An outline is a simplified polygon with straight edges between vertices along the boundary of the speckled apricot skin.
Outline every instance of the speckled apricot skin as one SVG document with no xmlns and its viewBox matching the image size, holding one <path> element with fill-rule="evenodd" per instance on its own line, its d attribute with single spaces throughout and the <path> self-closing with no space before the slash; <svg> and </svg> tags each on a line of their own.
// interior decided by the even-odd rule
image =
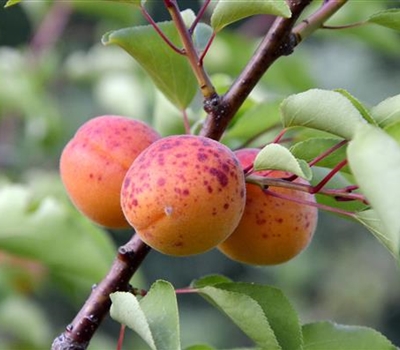
<svg viewBox="0 0 400 350">
<path fill-rule="evenodd" d="M 238 226 L 230 237 L 218 246 L 219 250 L 230 258 L 236 261 L 253 265 L 273 265 L 283 263 L 293 258 L 308 246 L 316 229 L 318 213 L 317 208 L 287 200 L 277 198 L 267 194 L 257 185 L 246 183 L 247 194 L 245 210 Z M 279 187 L 269 187 L 271 191 L 302 201 L 315 202 L 315 196 L 305 192 Z M 244 169 L 253 163 L 259 150 L 255 149 L 243 149 L 235 152 Z M 285 177 L 286 173 L 278 171 L 259 171 L 256 175 L 275 177 Z M 293 182 L 300 183 L 308 183 L 304 180 L 299 178 Z"/>
<path fill-rule="evenodd" d="M 126 175 L 121 192 L 121 202 L 126 218 L 135 229 L 143 241 L 156 250 L 165 254 L 175 256 L 187 256 L 202 253 L 211 249 L 224 240 L 231 234 L 237 225 L 243 212 L 245 203 L 245 183 L 243 171 L 235 155 L 230 149 L 216 141 L 204 137 L 191 135 L 179 135 L 164 138 L 154 143 L 135 160 Z"/>
<path fill-rule="evenodd" d="M 152 143 L 160 138 L 159 134 L 146 124 L 140 121 L 120 116 L 106 115 L 91 119 L 80 127 L 75 135 L 65 147 L 60 158 L 60 172 L 62 181 L 70 198 L 79 211 L 98 224 L 110 228 L 118 228 L 129 227 L 120 205 L 120 192 L 123 179 L 133 160 L 146 148 Z"/>
</svg>

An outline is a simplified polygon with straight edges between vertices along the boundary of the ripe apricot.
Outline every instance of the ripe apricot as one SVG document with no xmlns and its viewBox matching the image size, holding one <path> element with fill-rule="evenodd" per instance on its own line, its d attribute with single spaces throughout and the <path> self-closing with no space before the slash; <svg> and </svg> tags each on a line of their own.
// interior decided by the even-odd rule
<svg viewBox="0 0 400 350">
<path fill-rule="evenodd" d="M 158 140 L 137 157 L 128 171 L 124 180 L 121 195 L 121 204 L 126 217 L 145 243 L 163 253 L 176 256 L 185 256 L 202 253 L 213 248 L 229 236 L 237 225 L 243 212 L 245 203 L 245 187 L 244 174 L 239 162 L 232 151 L 220 143 L 204 137 L 191 135 L 177 135 Z"/>
<path fill-rule="evenodd" d="M 318 212 L 317 208 L 287 200 L 274 197 L 266 193 L 258 185 L 248 183 L 246 186 L 247 194 L 245 210 L 240 222 L 231 236 L 218 246 L 219 250 L 233 260 L 254 265 L 270 265 L 283 263 L 294 257 L 307 247 L 311 240 L 316 227 Z M 280 187 L 270 187 L 270 191 L 301 201 L 315 202 L 315 196 L 306 192 Z M 251 166 L 259 150 L 255 149 L 243 149 L 235 152 L 244 169 Z M 281 171 L 261 171 L 254 174 L 278 178 L 288 176 L 288 174 Z M 308 182 L 298 177 L 294 182 L 302 183 Z"/>
<path fill-rule="evenodd" d="M 80 127 L 74 136 L 65 147 L 60 158 L 60 172 L 63 183 L 71 200 L 80 211 L 94 222 L 106 227 L 115 228 L 129 227 L 120 207 L 120 192 L 123 179 L 133 160 L 146 148 L 160 137 L 158 133 L 145 123 L 125 117 L 109 115 L 105 115 L 91 119 Z"/>
</svg>

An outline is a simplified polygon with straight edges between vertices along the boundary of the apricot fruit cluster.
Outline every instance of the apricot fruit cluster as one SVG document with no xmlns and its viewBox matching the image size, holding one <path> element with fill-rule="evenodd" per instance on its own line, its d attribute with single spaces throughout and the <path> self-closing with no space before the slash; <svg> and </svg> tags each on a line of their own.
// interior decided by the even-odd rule
<svg viewBox="0 0 400 350">
<path fill-rule="evenodd" d="M 313 236 L 317 223 L 318 211 L 316 207 L 303 203 L 315 203 L 315 196 L 309 193 L 282 187 L 270 187 L 270 191 L 289 197 L 295 201 L 273 197 L 257 185 L 248 183 L 246 187 L 246 206 L 240 222 L 228 239 L 218 246 L 219 250 L 231 259 L 244 263 L 255 265 L 273 265 L 285 262 L 293 258 L 308 246 Z M 255 149 L 243 149 L 235 152 L 244 169 L 251 166 L 259 150 Z M 279 171 L 258 171 L 256 175 L 283 178 L 289 175 Z M 298 178 L 293 182 L 307 184 L 306 180 Z"/>
<path fill-rule="evenodd" d="M 142 151 L 155 141 L 159 139 L 160 135 L 145 123 L 122 116 L 106 115 L 91 119 L 80 127 L 74 136 L 65 147 L 60 158 L 60 172 L 63 183 L 71 200 L 80 211 L 93 221 L 105 227 L 116 228 L 130 227 L 121 209 L 120 200 L 120 191 L 123 179 L 131 164 Z"/>
<path fill-rule="evenodd" d="M 305 249 L 311 240 L 316 227 L 318 214 L 314 195 L 293 189 L 278 187 L 271 189 L 279 198 L 270 194 L 259 186 L 245 182 L 244 169 L 252 165 L 259 149 L 245 149 L 234 152 L 219 142 L 204 137 L 192 135 L 178 135 L 161 138 L 159 134 L 145 123 L 125 117 L 107 115 L 91 119 L 80 128 L 63 150 L 60 161 L 61 178 L 72 201 L 79 210 L 97 224 L 113 228 L 133 227 L 144 242 L 157 251 L 174 256 L 187 256 L 202 253 L 216 247 L 229 258 L 244 263 L 256 265 L 278 264 L 289 260 Z M 257 175 L 275 177 L 288 177 L 286 173 L 278 171 L 260 171 Z M 298 178 L 294 182 L 307 184 L 305 180 Z"/>
<path fill-rule="evenodd" d="M 126 175 L 122 188 L 121 197 L 122 208 L 127 219 L 146 244 L 163 253 L 176 256 L 184 256 L 202 253 L 215 247 L 230 235 L 239 223 L 245 206 L 245 183 L 243 171 L 235 155 L 230 149 L 218 142 L 201 136 L 180 135 L 163 138 L 152 144 L 136 158 Z"/>
</svg>

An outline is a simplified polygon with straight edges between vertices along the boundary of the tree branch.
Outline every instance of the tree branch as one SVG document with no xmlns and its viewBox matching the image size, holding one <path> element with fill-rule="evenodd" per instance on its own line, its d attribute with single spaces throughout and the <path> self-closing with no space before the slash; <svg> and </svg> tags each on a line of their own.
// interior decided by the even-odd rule
<svg viewBox="0 0 400 350">
<path fill-rule="evenodd" d="M 218 140 L 220 139 L 227 126 L 250 93 L 268 69 L 279 57 L 291 54 L 296 46 L 305 38 L 321 27 L 323 23 L 342 7 L 349 0 L 326 0 L 320 9 L 293 29 L 295 23 L 303 11 L 311 2 L 311 0 L 289 0 L 289 4 L 291 8 L 292 14 L 291 18 L 277 18 L 274 22 L 263 41 L 261 43 L 250 61 L 225 95 L 221 97 L 213 97 L 204 101 L 204 109 L 208 114 L 200 134 Z"/>
<path fill-rule="evenodd" d="M 109 272 L 99 285 L 93 288 L 91 294 L 80 311 L 70 325 L 68 325 L 63 333 L 55 339 L 52 345 L 52 350 L 83 350 L 87 348 L 91 339 L 105 316 L 108 312 L 111 305 L 110 294 L 117 291 L 128 291 L 131 289 L 129 282 L 150 250 L 148 246 L 140 240 L 139 236 L 135 234 L 128 243 L 119 248 L 118 254 L 111 267 Z"/>
</svg>

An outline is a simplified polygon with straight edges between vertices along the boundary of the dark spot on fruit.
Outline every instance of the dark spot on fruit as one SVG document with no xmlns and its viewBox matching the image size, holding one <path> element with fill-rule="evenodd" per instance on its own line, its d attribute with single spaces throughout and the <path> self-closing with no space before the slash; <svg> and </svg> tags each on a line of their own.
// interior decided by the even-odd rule
<svg viewBox="0 0 400 350">
<path fill-rule="evenodd" d="M 130 182 L 130 178 L 126 178 L 123 185 L 123 186 L 125 190 L 128 186 L 129 188 Z"/>
<path fill-rule="evenodd" d="M 229 172 L 230 168 L 228 164 L 224 163 L 223 165 L 222 163 L 222 166 L 223 172 L 224 170 L 227 174 Z"/>
<path fill-rule="evenodd" d="M 264 219 L 257 219 L 256 222 L 257 225 L 262 225 L 266 223 L 266 220 Z"/>
<path fill-rule="evenodd" d="M 188 189 L 184 189 L 182 193 L 184 194 L 182 195 L 189 195 L 189 193 L 190 193 Z"/>
<path fill-rule="evenodd" d="M 94 177 L 93 173 L 90 173 L 89 176 L 90 179 L 93 179 Z"/>
<path fill-rule="evenodd" d="M 208 158 L 208 156 L 204 153 L 200 153 L 200 151 L 197 155 L 197 159 L 201 162 L 203 162 L 207 160 Z"/>
<path fill-rule="evenodd" d="M 281 218 L 277 218 L 274 220 L 278 223 L 282 223 L 283 221 L 283 219 Z"/>
<path fill-rule="evenodd" d="M 228 178 L 225 173 L 220 170 L 216 168 L 210 168 L 209 172 L 210 172 L 211 175 L 215 176 L 222 187 L 223 187 L 227 186 L 229 181 Z"/>
<path fill-rule="evenodd" d="M 207 190 L 210 194 L 211 193 L 213 192 L 213 188 L 211 186 L 207 186 Z"/>
<path fill-rule="evenodd" d="M 226 204 L 225 202 L 224 207 L 225 210 L 229 208 L 229 204 L 227 202 Z"/>
<path fill-rule="evenodd" d="M 162 177 L 158 179 L 157 184 L 159 186 L 164 186 L 166 182 L 165 178 L 162 178 Z"/>
<path fill-rule="evenodd" d="M 136 200 L 135 198 L 132 202 L 133 207 L 134 206 L 137 206 L 138 204 L 137 198 Z"/>
</svg>

